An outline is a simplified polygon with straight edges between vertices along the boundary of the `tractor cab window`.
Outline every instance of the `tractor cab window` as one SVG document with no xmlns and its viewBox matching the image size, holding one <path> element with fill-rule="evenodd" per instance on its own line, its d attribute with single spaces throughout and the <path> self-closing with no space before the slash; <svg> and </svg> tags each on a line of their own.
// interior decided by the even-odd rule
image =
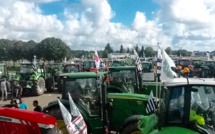
<svg viewBox="0 0 215 134">
<path fill-rule="evenodd" d="M 209 66 L 214 66 L 214 62 L 206 62 L 206 65 Z"/>
<path fill-rule="evenodd" d="M 214 116 L 215 108 L 215 102 L 214 93 L 212 92 L 214 88 L 214 86 L 192 86 L 191 89 L 191 95 L 190 112 L 190 118 L 189 116 L 190 121 L 196 122 L 197 124 L 202 125 L 207 124 L 207 125 L 215 127 L 215 114 Z"/>
<path fill-rule="evenodd" d="M 21 64 L 20 69 L 20 73 L 33 73 L 33 71 L 32 64 Z"/>
<path fill-rule="evenodd" d="M 95 62 L 93 61 L 87 61 L 83 63 L 84 68 L 95 68 Z"/>
<path fill-rule="evenodd" d="M 4 75 L 5 73 L 5 66 L 0 66 L 0 77 Z"/>
<path fill-rule="evenodd" d="M 184 112 L 184 101 L 185 87 L 179 86 L 181 87 L 175 87 L 171 89 L 169 105 L 168 114 L 168 123 L 181 123 L 183 122 Z"/>
<path fill-rule="evenodd" d="M 134 92 L 134 88 L 136 87 L 135 70 L 121 70 L 119 71 L 115 71 L 111 72 L 110 77 L 110 82 L 111 84 L 115 84 L 119 86 L 123 86 L 121 87 L 128 91 L 130 92 Z"/>
<path fill-rule="evenodd" d="M 64 72 L 69 73 L 76 72 L 80 71 L 78 69 L 78 65 L 66 65 L 64 68 Z"/>
<path fill-rule="evenodd" d="M 150 63 L 142 63 L 143 69 L 150 69 Z"/>
<path fill-rule="evenodd" d="M 81 106 L 83 108 L 91 115 L 97 115 L 99 114 L 98 101 L 99 96 L 99 92 L 96 87 L 96 83 L 97 83 L 95 78 L 86 78 L 84 79 L 75 79 L 67 81 L 65 81 L 65 86 L 64 84 L 65 91 L 64 89 L 65 98 L 68 99 L 68 92 L 70 93 L 72 98 L 73 98 L 74 102 Z"/>
</svg>

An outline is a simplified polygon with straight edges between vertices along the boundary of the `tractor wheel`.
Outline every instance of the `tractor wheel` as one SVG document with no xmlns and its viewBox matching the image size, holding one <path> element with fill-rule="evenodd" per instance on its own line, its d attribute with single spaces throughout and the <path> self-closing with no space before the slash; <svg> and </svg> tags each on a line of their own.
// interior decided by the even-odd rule
<svg viewBox="0 0 215 134">
<path fill-rule="evenodd" d="M 134 122 L 133 122 L 125 126 L 122 130 L 120 134 L 142 134 L 142 133 L 138 128 L 138 121 Z"/>
<path fill-rule="evenodd" d="M 33 94 L 38 96 L 43 94 L 45 90 L 45 81 L 41 76 L 39 79 L 34 81 L 33 83 L 33 87 L 32 88 Z"/>
<path fill-rule="evenodd" d="M 61 77 L 59 80 L 58 78 L 57 84 L 58 92 L 62 92 L 63 86 L 63 79 Z"/>
<path fill-rule="evenodd" d="M 49 92 L 53 92 L 55 89 L 55 83 L 54 78 L 50 78 L 46 80 L 46 85 L 48 93 Z"/>
</svg>

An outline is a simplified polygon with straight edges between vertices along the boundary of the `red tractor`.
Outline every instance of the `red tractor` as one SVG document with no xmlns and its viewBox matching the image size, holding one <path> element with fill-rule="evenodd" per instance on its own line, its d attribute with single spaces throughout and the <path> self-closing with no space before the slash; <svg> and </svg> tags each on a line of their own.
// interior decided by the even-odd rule
<svg viewBox="0 0 215 134">
<path fill-rule="evenodd" d="M 24 110 L 13 108 L 5 108 L 1 107 L 0 110 L 0 133 L 3 134 L 61 134 L 61 132 L 57 129 L 56 124 L 57 126 L 57 121 L 54 117 L 41 113 L 32 111 Z"/>
</svg>

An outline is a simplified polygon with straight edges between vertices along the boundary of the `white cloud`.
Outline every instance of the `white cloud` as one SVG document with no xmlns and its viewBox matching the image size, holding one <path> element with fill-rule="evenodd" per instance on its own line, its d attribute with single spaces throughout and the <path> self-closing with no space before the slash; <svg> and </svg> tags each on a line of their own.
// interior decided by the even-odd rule
<svg viewBox="0 0 215 134">
<path fill-rule="evenodd" d="M 8 3 L 0 1 L 0 38 L 28 40 L 34 39 L 32 40 L 40 41 L 45 38 L 53 36 L 60 38 L 64 41 L 71 46 L 72 49 L 78 49 L 91 50 L 95 48 L 99 49 L 103 49 L 105 45 L 109 42 L 115 49 L 119 49 L 121 44 L 132 47 L 137 44 L 141 45 L 156 46 L 157 42 L 158 41 L 165 46 L 170 45 L 170 40 L 167 36 L 163 34 L 161 26 L 154 21 L 148 21 L 145 16 L 145 14 L 141 12 L 137 12 L 133 23 L 131 28 L 127 27 L 120 23 L 113 23 L 110 19 L 114 17 L 114 13 L 111 8 L 107 0 L 82 0 L 80 4 L 81 11 L 73 12 L 69 9 L 64 9 L 65 21 L 58 20 L 57 15 L 43 15 L 41 9 L 34 3 L 43 2 L 50 2 L 54 0 L 8 0 Z"/>
<path fill-rule="evenodd" d="M 163 24 L 163 31 L 167 36 L 172 38 L 172 40 L 173 48 L 177 49 L 183 47 L 190 50 L 199 50 L 210 51 L 215 50 L 215 1 L 213 0 L 159 0 L 154 0 L 157 2 L 162 6 L 161 10 L 156 13 L 155 12 L 158 22 Z"/>
</svg>

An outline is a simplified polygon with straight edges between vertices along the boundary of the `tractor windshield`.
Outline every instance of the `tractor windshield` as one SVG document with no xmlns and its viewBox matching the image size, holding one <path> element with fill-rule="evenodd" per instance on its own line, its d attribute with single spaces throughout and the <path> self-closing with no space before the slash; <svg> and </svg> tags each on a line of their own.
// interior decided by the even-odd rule
<svg viewBox="0 0 215 134">
<path fill-rule="evenodd" d="M 180 65 L 184 66 L 188 66 L 189 64 L 189 60 L 181 60 L 180 63 Z"/>
<path fill-rule="evenodd" d="M 0 77 L 4 75 L 5 75 L 5 66 L 0 66 Z"/>
<path fill-rule="evenodd" d="M 214 116 L 215 108 L 215 97 L 214 99 L 215 91 L 215 87 L 213 86 L 192 86 L 191 89 L 191 103 L 190 110 L 191 108 L 190 115 L 190 120 L 193 121 L 196 119 L 197 119 L 197 124 L 202 125 L 200 124 L 204 122 L 200 122 L 199 123 L 198 118 L 202 118 L 204 119 L 206 124 L 215 126 L 214 125 L 215 121 L 215 114 Z"/>
<path fill-rule="evenodd" d="M 66 81 L 65 80 L 64 94 L 64 98 L 67 99 L 68 99 L 68 92 L 70 93 L 72 98 L 73 98 L 74 102 L 76 103 L 85 109 L 88 113 L 92 115 L 96 115 L 99 114 L 98 104 L 99 94 L 99 93 L 96 87 L 96 78 L 87 78 L 83 79 L 77 79 Z"/>
<path fill-rule="evenodd" d="M 64 72 L 67 73 L 71 73 L 80 71 L 79 70 L 79 69 L 78 65 L 66 65 L 64 68 Z"/>
<path fill-rule="evenodd" d="M 119 86 L 123 86 L 121 87 L 127 89 L 127 91 L 134 91 L 134 89 L 136 86 L 135 71 L 136 70 L 119 70 L 121 71 L 111 72 L 110 77 L 110 82 L 111 84 L 115 84 Z"/>
<path fill-rule="evenodd" d="M 20 69 L 20 73 L 33 73 L 33 71 L 32 64 L 21 64 Z"/>
</svg>

